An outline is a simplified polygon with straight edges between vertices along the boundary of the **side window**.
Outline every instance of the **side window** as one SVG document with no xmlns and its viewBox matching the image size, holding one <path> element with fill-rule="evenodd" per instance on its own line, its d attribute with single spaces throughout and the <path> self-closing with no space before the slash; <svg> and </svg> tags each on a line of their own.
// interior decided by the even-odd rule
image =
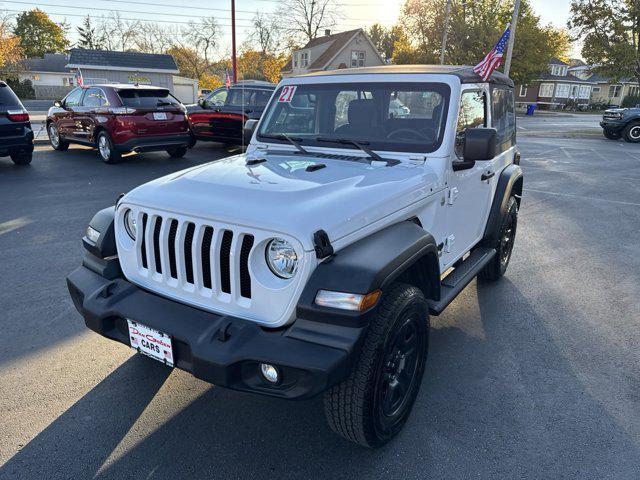
<svg viewBox="0 0 640 480">
<path fill-rule="evenodd" d="M 271 98 L 272 92 L 273 91 L 267 90 L 258 90 L 256 91 L 255 100 L 255 106 L 260 107 L 266 107 L 270 98 Z"/>
<path fill-rule="evenodd" d="M 480 91 L 470 91 L 462 93 L 456 131 L 455 150 L 456 154 L 461 160 L 463 155 L 463 147 L 465 135 L 465 131 L 469 128 L 485 127 L 487 124 L 486 114 L 487 110 L 486 105 L 486 97 L 484 93 Z"/>
<path fill-rule="evenodd" d="M 106 99 L 101 89 L 95 88 L 89 88 L 85 94 L 82 102 L 83 106 L 90 107 L 100 107 L 106 105 L 107 103 Z"/>
<path fill-rule="evenodd" d="M 224 106 L 229 91 L 225 87 L 224 89 L 220 89 L 213 92 L 209 95 L 205 101 L 205 105 L 208 107 L 219 106 Z"/>
<path fill-rule="evenodd" d="M 498 153 L 502 152 L 510 148 L 515 144 L 516 124 L 514 101 L 512 90 L 504 88 L 494 88 L 492 91 L 492 99 L 491 103 L 492 111 L 492 120 L 493 126 L 497 131 L 497 139 Z"/>
<path fill-rule="evenodd" d="M 79 106 L 81 101 L 83 90 L 80 88 L 76 88 L 70 92 L 67 96 L 64 101 L 64 107 L 72 107 Z"/>
</svg>

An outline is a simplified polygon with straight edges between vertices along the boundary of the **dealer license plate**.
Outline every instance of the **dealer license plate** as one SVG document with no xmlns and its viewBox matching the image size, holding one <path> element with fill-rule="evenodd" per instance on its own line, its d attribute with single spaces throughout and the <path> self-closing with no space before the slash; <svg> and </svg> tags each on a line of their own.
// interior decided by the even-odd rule
<svg viewBox="0 0 640 480">
<path fill-rule="evenodd" d="M 154 112 L 153 115 L 153 119 L 156 120 L 166 120 L 167 118 L 167 114 L 164 112 Z"/>
<path fill-rule="evenodd" d="M 139 352 L 157 360 L 173 368 L 174 364 L 172 346 L 172 341 L 170 336 L 164 333 L 146 326 L 137 322 L 127 319 L 128 325 L 131 348 Z"/>
</svg>

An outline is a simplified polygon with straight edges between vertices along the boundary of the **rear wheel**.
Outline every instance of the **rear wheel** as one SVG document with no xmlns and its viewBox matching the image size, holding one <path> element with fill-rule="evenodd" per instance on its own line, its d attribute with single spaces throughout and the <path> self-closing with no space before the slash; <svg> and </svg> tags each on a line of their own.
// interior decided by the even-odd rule
<svg viewBox="0 0 640 480">
<path fill-rule="evenodd" d="M 27 165 L 31 163 L 32 159 L 32 153 L 21 153 L 19 154 L 11 154 L 10 156 L 13 162 L 17 165 Z"/>
<path fill-rule="evenodd" d="M 632 143 L 636 143 L 640 142 L 640 123 L 634 123 L 626 126 L 623 131 L 623 136 L 626 141 Z"/>
<path fill-rule="evenodd" d="M 111 164 L 118 163 L 121 159 L 121 154 L 117 152 L 111 139 L 106 131 L 102 131 L 98 134 L 97 141 L 97 146 L 101 159 L 106 163 Z"/>
<path fill-rule="evenodd" d="M 484 268 L 479 275 L 483 280 L 495 281 L 502 277 L 505 273 L 509 263 L 515 240 L 517 224 L 518 205 L 515 197 L 510 197 L 507 205 L 507 209 L 502 221 L 499 236 L 499 242 L 496 249 L 497 253 L 494 257 Z"/>
<path fill-rule="evenodd" d="M 622 137 L 622 133 L 621 132 L 607 129 L 603 129 L 603 135 L 608 139 L 613 140 L 617 140 L 621 138 Z"/>
<path fill-rule="evenodd" d="M 180 146 L 178 147 L 172 147 L 168 149 L 167 148 L 167 153 L 173 158 L 180 158 L 184 156 L 187 152 L 189 147 L 185 146 Z"/>
<path fill-rule="evenodd" d="M 349 377 L 326 392 L 324 398 L 325 413 L 329 425 L 334 432 L 357 444 L 373 448 L 382 446 L 400 432 L 410 414 L 421 384 L 428 348 L 428 338 L 429 320 L 427 303 L 421 291 L 413 286 L 398 283 L 393 285 L 383 299 L 378 312 L 368 329 L 358 358 Z"/>
<path fill-rule="evenodd" d="M 52 147 L 56 150 L 61 151 L 66 151 L 69 147 L 69 143 L 62 139 L 57 128 L 56 123 L 52 122 L 48 125 L 47 130 L 48 134 L 50 143 Z"/>
</svg>

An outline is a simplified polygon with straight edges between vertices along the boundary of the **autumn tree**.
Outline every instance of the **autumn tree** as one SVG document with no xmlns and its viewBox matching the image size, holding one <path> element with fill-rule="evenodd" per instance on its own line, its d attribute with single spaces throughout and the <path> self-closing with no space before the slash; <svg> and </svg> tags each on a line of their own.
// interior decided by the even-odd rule
<svg viewBox="0 0 640 480">
<path fill-rule="evenodd" d="M 588 63 L 594 65 L 594 71 L 605 76 L 612 77 L 616 82 L 625 77 L 636 76 L 640 82 L 640 4 L 635 0 L 572 0 L 568 26 L 577 39 L 582 40 L 582 55 Z"/>
<path fill-rule="evenodd" d="M 404 33 L 404 29 L 399 25 L 394 26 L 387 28 L 377 23 L 368 28 L 367 33 L 378 51 L 385 60 L 390 60 L 393 56 L 396 43 L 403 40 Z"/>
<path fill-rule="evenodd" d="M 20 45 L 25 56 L 29 58 L 41 57 L 46 53 L 54 53 L 63 52 L 69 47 L 69 42 L 61 25 L 52 21 L 46 13 L 36 8 L 30 11 L 17 14 L 15 27 L 13 31 L 14 35 L 20 38 Z"/>
<path fill-rule="evenodd" d="M 339 8 L 336 0 L 282 0 L 280 4 L 278 17 L 282 19 L 284 23 L 283 27 L 288 34 L 299 39 L 304 43 L 314 39 L 326 29 L 329 29 L 335 25 L 337 16 L 339 13 Z"/>
<path fill-rule="evenodd" d="M 0 74 L 5 78 L 19 69 L 19 60 L 23 58 L 23 53 L 20 44 L 20 38 L 14 35 L 10 31 L 8 17 L 3 15 L 0 19 Z"/>
</svg>

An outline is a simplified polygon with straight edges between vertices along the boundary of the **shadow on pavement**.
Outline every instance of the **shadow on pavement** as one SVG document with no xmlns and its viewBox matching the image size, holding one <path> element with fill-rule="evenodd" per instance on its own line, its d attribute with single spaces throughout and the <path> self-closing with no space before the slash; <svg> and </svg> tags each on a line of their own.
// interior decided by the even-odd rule
<svg viewBox="0 0 640 480">
<path fill-rule="evenodd" d="M 128 442 L 115 459 L 103 465 L 165 381 L 169 371 L 137 356 L 127 361 L 46 428 L 0 469 L 0 478 L 414 478 L 634 478 L 638 471 L 640 454 L 636 441 L 586 389 L 560 346 L 556 344 L 538 310 L 507 278 L 497 284 L 470 286 L 443 317 L 434 320 L 431 338 L 431 351 L 421 393 L 406 428 L 394 442 L 376 452 L 359 448 L 333 435 L 325 425 L 321 398 L 303 402 L 288 402 L 211 387 L 141 440 Z"/>
</svg>

